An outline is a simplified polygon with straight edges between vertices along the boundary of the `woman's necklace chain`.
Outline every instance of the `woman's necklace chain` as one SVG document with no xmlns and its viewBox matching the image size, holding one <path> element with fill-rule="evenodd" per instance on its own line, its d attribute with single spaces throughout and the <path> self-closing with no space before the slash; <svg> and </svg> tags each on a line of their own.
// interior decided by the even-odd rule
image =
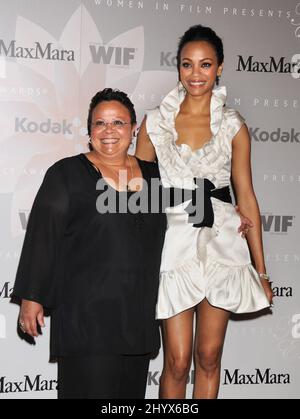
<svg viewBox="0 0 300 419">
<path fill-rule="evenodd" d="M 127 180 L 127 167 L 125 170 L 123 169 L 114 169 L 113 167 L 109 166 L 108 167 L 116 176 L 118 180 L 119 186 L 123 186 L 122 187 L 126 186 L 126 190 L 128 191 L 132 191 L 131 190 L 129 186 L 129 182 L 130 184 L 131 179 L 133 179 L 133 171 L 131 161 L 129 155 L 127 155 L 127 158 L 129 163 L 131 175 L 131 177 L 126 184 L 127 185 L 122 184 L 120 181 L 122 177 L 122 172 L 120 175 L 120 170 L 123 171 L 125 171 L 126 169 L 126 178 Z"/>
<path fill-rule="evenodd" d="M 133 169 L 131 159 L 129 155 L 127 155 L 127 157 L 129 164 L 130 169 L 131 177 L 126 184 L 127 185 L 121 184 L 123 183 L 119 181 L 122 179 L 122 173 L 120 176 L 120 170 L 124 171 L 128 169 L 114 169 L 112 166 L 106 165 L 101 162 L 102 165 L 107 168 L 112 172 L 113 172 L 116 178 L 117 178 L 117 182 L 119 185 L 120 186 L 124 187 L 125 185 L 125 189 L 128 191 L 138 191 L 140 188 L 137 186 L 135 190 L 134 189 L 132 190 L 129 185 L 130 182 L 133 178 Z"/>
</svg>

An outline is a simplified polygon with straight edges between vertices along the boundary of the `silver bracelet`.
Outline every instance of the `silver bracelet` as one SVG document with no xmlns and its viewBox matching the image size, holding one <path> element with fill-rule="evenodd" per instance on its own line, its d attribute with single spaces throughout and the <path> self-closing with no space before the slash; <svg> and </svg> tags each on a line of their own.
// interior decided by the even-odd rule
<svg viewBox="0 0 300 419">
<path fill-rule="evenodd" d="M 264 279 L 268 281 L 270 280 L 270 276 L 268 274 L 262 273 L 258 273 L 258 274 L 260 278 L 260 279 Z"/>
</svg>

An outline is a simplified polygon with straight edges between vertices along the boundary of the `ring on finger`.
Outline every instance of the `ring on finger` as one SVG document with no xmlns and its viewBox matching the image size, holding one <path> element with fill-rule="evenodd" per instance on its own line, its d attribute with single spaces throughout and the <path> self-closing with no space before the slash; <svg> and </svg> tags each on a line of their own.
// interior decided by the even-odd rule
<svg viewBox="0 0 300 419">
<path fill-rule="evenodd" d="M 25 326 L 25 322 L 21 320 L 19 322 L 19 326 L 22 332 L 25 333 L 26 333 L 24 326 Z"/>
</svg>

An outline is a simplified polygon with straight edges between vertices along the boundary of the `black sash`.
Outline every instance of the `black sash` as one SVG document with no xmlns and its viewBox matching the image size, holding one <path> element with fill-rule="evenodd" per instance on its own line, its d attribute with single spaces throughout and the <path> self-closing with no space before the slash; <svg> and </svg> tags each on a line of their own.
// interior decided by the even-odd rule
<svg viewBox="0 0 300 419">
<path fill-rule="evenodd" d="M 198 187 L 193 190 L 189 190 L 176 188 L 170 188 L 170 206 L 172 207 L 191 199 L 191 203 L 184 209 L 189 215 L 189 220 L 193 223 L 193 227 L 199 228 L 202 227 L 212 227 L 214 222 L 214 213 L 211 198 L 215 198 L 227 203 L 232 203 L 229 186 L 216 189 L 214 184 L 209 180 L 205 178 L 203 179 L 194 178 L 194 182 Z M 203 198 L 204 200 L 204 216 L 201 222 L 193 222 L 197 211 L 197 206 L 199 207 L 199 203 L 203 204 Z"/>
</svg>

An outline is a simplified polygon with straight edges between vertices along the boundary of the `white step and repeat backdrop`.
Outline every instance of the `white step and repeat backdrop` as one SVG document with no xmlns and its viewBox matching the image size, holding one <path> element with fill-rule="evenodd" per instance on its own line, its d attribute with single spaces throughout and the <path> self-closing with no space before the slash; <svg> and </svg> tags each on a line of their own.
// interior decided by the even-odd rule
<svg viewBox="0 0 300 419">
<path fill-rule="evenodd" d="M 177 80 L 175 57 L 178 38 L 189 26 L 199 23 L 210 26 L 223 38 L 225 47 L 225 68 L 221 81 L 229 90 L 228 104 L 234 107 L 245 117 L 251 133 L 252 147 L 253 181 L 261 207 L 266 261 L 275 295 L 274 310 L 259 316 L 235 316 L 230 321 L 223 358 L 220 398 L 300 398 L 300 286 L 299 282 L 300 248 L 299 244 L 300 168 L 299 162 L 300 140 L 300 71 L 300 2 L 291 0 L 165 0 L 0 0 L 0 7 L 0 194 L 1 233 L 0 238 L 0 398 L 56 398 L 56 364 L 48 363 L 49 319 L 43 336 L 38 338 L 35 345 L 30 345 L 19 337 L 16 331 L 18 307 L 9 301 L 32 201 L 47 168 L 58 159 L 87 150 L 86 122 L 88 105 L 93 93 L 107 86 L 122 89 L 130 94 L 136 107 L 140 123 L 145 109 L 156 107 L 163 95 L 171 89 Z M 161 352 L 151 363 L 147 391 L 147 398 L 157 398 L 163 356 Z M 189 379 L 193 383 L 193 367 Z M 191 384 L 188 389 L 191 398 Z"/>
</svg>

